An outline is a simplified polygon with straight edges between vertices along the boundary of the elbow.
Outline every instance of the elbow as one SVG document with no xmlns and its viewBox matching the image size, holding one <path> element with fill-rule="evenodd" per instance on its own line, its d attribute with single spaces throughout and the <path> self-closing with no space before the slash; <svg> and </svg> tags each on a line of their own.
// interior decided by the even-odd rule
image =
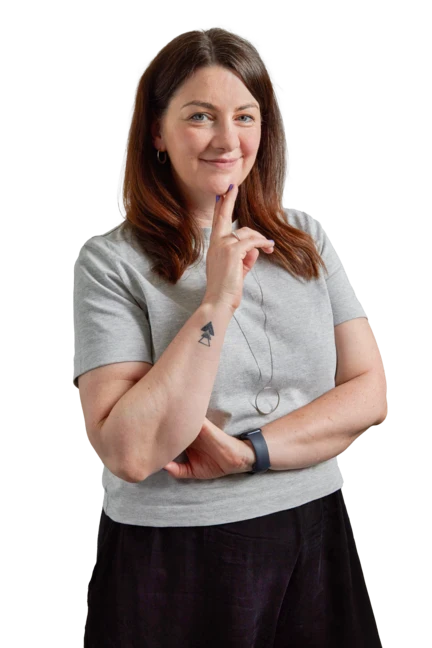
<svg viewBox="0 0 432 648">
<path fill-rule="evenodd" d="M 383 424 L 387 421 L 389 413 L 388 403 L 386 403 L 386 409 L 385 411 L 381 416 L 377 424 L 378 425 L 385 425 Z"/>
<path fill-rule="evenodd" d="M 382 414 L 381 419 L 379 424 L 382 425 L 387 421 L 390 411 L 390 407 L 389 405 L 387 391 L 388 391 L 387 384 L 387 379 L 386 381 L 384 397 L 384 410 Z"/>
<path fill-rule="evenodd" d="M 148 474 L 144 471 L 142 467 L 137 467 L 135 463 L 129 462 L 123 462 L 123 463 L 117 472 L 117 476 L 124 481 L 131 483 L 138 483 L 143 481 L 147 478 Z"/>
<path fill-rule="evenodd" d="M 143 481 L 147 478 L 141 474 L 133 473 L 129 471 L 121 470 L 119 471 L 118 471 L 116 476 L 120 478 L 122 480 L 132 484 L 138 483 Z"/>
<path fill-rule="evenodd" d="M 131 473 L 130 471 L 124 470 L 119 470 L 117 474 L 118 477 L 122 480 L 126 482 L 134 484 L 134 483 L 138 483 L 144 479 L 142 478 L 135 473 Z"/>
<path fill-rule="evenodd" d="M 378 412 L 378 418 L 374 425 L 379 425 L 386 419 L 387 415 L 387 387 L 385 375 L 383 371 L 377 372 L 372 372 L 372 379 L 373 398 L 376 404 L 376 408 Z"/>
<path fill-rule="evenodd" d="M 385 399 L 384 404 L 379 417 L 375 424 L 376 425 L 383 423 L 387 416 L 387 402 Z"/>
</svg>

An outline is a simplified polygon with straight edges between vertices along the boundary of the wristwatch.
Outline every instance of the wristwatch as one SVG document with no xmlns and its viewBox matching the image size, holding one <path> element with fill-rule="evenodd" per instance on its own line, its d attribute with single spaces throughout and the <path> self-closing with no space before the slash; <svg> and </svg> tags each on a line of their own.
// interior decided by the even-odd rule
<svg viewBox="0 0 432 648">
<path fill-rule="evenodd" d="M 243 440 L 245 439 L 251 441 L 252 445 L 253 445 L 256 457 L 256 461 L 253 465 L 251 471 L 247 471 L 248 474 L 253 474 L 267 471 L 270 467 L 270 461 L 268 447 L 263 435 L 260 427 L 256 429 L 250 430 L 240 434 L 238 438 Z"/>
</svg>

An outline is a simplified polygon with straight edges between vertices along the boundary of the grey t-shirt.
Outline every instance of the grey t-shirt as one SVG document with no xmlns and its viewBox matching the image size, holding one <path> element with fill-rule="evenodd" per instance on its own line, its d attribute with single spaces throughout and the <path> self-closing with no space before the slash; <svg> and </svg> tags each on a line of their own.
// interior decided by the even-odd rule
<svg viewBox="0 0 432 648">
<path fill-rule="evenodd" d="M 308 281 L 294 277 L 284 269 L 271 263 L 261 251 L 252 271 L 245 277 L 242 301 L 235 314 L 244 334 L 233 317 L 227 329 L 206 417 L 228 434 L 238 436 L 244 431 L 260 427 L 307 404 L 334 387 L 337 359 L 333 327 L 347 320 L 367 316 L 355 294 L 339 258 L 320 222 L 303 211 L 283 209 L 290 224 L 311 234 L 327 266 L 328 276 L 323 269 L 319 279 Z M 87 371 L 106 364 L 127 361 L 157 362 L 165 349 L 201 303 L 206 289 L 205 259 L 212 227 L 203 228 L 206 244 L 204 259 L 188 268 L 175 286 L 151 272 L 151 261 L 137 245 L 122 223 L 104 234 L 93 236 L 82 246 L 74 267 L 74 314 L 75 348 L 73 382 L 77 388 L 77 377 Z M 343 481 L 336 457 L 316 465 L 301 469 L 250 474 L 242 473 L 209 480 L 176 479 L 162 469 L 140 483 L 129 483 L 115 476 L 104 465 L 102 477 L 104 492 L 103 509 L 116 522 L 157 527 L 214 525 L 254 518 L 298 506 L 331 493 L 342 487 Z M 273 382 L 280 394 L 280 404 L 272 414 L 262 415 L 255 410 L 255 395 L 269 381 L 271 374 L 270 347 L 264 328 L 265 315 L 261 309 L 261 291 L 253 275 L 257 275 L 263 292 L 267 334 L 270 340 L 273 359 Z M 244 336 L 248 341 L 263 374 L 260 382 L 258 368 Z M 174 460 L 188 461 L 184 452 Z M 272 401 L 267 405 L 259 407 L 264 410 L 270 409 Z M 239 222 L 235 219 L 233 229 L 239 229 Z"/>
</svg>

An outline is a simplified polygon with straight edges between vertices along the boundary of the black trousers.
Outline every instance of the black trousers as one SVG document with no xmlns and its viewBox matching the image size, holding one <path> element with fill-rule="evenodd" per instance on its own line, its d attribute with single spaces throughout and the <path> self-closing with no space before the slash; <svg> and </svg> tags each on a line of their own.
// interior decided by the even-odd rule
<svg viewBox="0 0 432 648">
<path fill-rule="evenodd" d="M 88 588 L 88 612 L 83 648 L 382 648 L 343 496 L 340 490 L 298 507 L 252 519 L 219 525 L 188 527 L 152 527 L 129 525 L 115 522 L 102 511 L 98 536 L 97 559 Z"/>
</svg>

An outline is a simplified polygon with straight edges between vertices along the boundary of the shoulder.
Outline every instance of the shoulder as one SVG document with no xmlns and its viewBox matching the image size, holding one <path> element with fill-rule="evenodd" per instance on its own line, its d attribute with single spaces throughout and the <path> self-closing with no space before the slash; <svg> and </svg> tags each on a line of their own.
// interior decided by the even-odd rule
<svg viewBox="0 0 432 648">
<path fill-rule="evenodd" d="M 119 270 L 129 266 L 133 268 L 139 266 L 141 270 L 147 267 L 151 263 L 146 254 L 138 244 L 127 226 L 127 222 L 125 221 L 102 234 L 95 235 L 86 240 L 79 250 L 78 257 L 75 264 L 98 266 L 105 269 L 109 267 Z"/>
<path fill-rule="evenodd" d="M 89 238 L 83 245 L 81 249 L 87 250 L 88 248 L 92 248 L 102 250 L 110 250 L 114 252 L 124 246 L 130 246 L 132 242 L 129 230 L 127 227 L 127 222 L 124 221 L 104 233 L 95 235 Z"/>
<path fill-rule="evenodd" d="M 78 256 L 75 262 L 75 271 L 79 268 L 82 270 L 99 270 L 105 273 L 108 269 L 116 266 L 115 260 L 109 243 L 104 237 L 103 235 L 94 235 L 84 242 L 78 252 Z"/>
<path fill-rule="evenodd" d="M 323 251 L 325 232 L 320 222 L 309 214 L 303 211 L 292 208 L 283 208 L 286 220 L 287 223 L 292 226 L 305 232 L 311 236 L 315 242 L 320 253 Z"/>
<path fill-rule="evenodd" d="M 316 235 L 317 227 L 318 223 L 310 213 L 305 209 L 287 209 L 285 211 L 288 225 L 304 231 L 311 235 Z"/>
</svg>

